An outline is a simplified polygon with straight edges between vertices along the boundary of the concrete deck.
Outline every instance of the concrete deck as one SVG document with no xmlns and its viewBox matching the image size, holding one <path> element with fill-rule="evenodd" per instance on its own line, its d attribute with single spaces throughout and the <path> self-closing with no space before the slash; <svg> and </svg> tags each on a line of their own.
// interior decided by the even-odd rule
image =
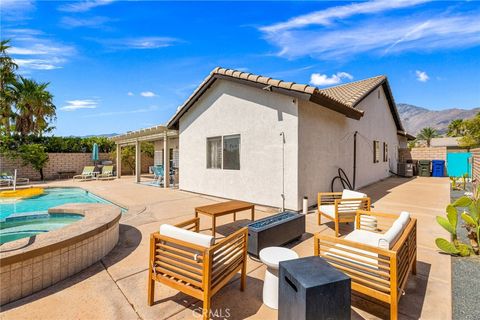
<svg viewBox="0 0 480 320">
<path fill-rule="evenodd" d="M 161 223 L 175 223 L 193 217 L 193 207 L 214 203 L 223 200 L 181 191 L 134 184 L 133 178 L 123 178 L 118 180 L 82 182 L 60 181 L 47 184 L 51 186 L 79 186 L 131 209 L 121 220 L 120 239 L 114 250 L 98 263 L 70 278 L 35 294 L 2 307 L 0 319 L 198 319 L 201 302 L 160 284 L 156 284 L 155 304 L 151 307 L 147 306 L 147 278 L 149 234 L 157 230 Z M 444 214 L 444 210 L 449 201 L 449 183 L 447 178 L 417 178 L 411 179 L 390 178 L 362 190 L 373 198 L 374 210 L 397 213 L 406 210 L 418 219 L 418 260 L 417 275 L 411 277 L 405 294 L 400 301 L 400 319 L 451 319 L 451 282 L 450 257 L 437 252 L 434 241 L 437 236 L 447 236 L 435 221 L 435 216 Z M 215 295 L 212 301 L 212 309 L 220 319 L 275 319 L 278 313 L 262 304 L 262 289 L 265 266 L 249 257 L 247 287 L 244 293 L 240 291 L 237 277 Z M 333 234 L 332 223 L 325 223 L 319 227 L 316 223 L 316 216 L 313 210 L 307 217 L 307 233 L 302 240 L 290 246 L 301 256 L 309 256 L 313 254 L 312 234 L 318 232 Z M 353 296 L 352 319 L 369 319 L 388 318 L 388 309 L 376 303 Z M 231 215 L 218 218 L 217 231 L 220 238 L 242 224 L 248 223 L 248 213 L 239 213 L 237 223 L 233 223 Z M 277 212 L 270 208 L 257 207 L 256 218 L 267 216 Z M 209 233 L 210 219 L 200 215 L 202 229 Z M 343 234 L 351 230 L 352 225 L 343 225 Z"/>
</svg>

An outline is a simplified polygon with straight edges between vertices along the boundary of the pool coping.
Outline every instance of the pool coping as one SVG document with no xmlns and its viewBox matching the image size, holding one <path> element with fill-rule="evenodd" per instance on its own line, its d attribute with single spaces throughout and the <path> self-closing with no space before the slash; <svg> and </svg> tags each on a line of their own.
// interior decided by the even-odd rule
<svg viewBox="0 0 480 320">
<path fill-rule="evenodd" d="M 46 233 L 5 243 L 0 246 L 0 267 L 2 267 L 29 259 L 70 246 L 99 234 L 111 228 L 116 224 L 118 224 L 122 215 L 120 208 L 110 204 L 92 203 L 70 203 L 48 209 L 49 214 L 73 214 L 82 215 L 84 218 L 69 225 Z M 30 240 L 34 237 L 33 244 Z"/>
</svg>

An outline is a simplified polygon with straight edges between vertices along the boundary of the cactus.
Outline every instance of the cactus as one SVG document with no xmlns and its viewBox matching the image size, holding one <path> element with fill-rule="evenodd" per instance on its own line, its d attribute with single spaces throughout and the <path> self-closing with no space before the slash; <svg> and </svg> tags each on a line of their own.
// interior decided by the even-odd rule
<svg viewBox="0 0 480 320">
<path fill-rule="evenodd" d="M 480 187 L 474 189 L 475 191 L 471 197 L 464 196 L 457 199 L 454 203 L 450 204 L 446 207 L 446 218 L 444 217 L 437 216 L 436 219 L 440 226 L 441 226 L 451 234 L 451 241 L 442 238 L 438 238 L 434 241 L 439 249 L 448 254 L 462 256 L 468 256 L 472 254 L 480 254 L 480 248 L 479 244 L 480 236 Z M 461 242 L 457 237 L 457 227 L 458 223 L 457 208 L 468 208 L 468 211 L 464 211 L 461 215 L 462 220 L 467 231 L 467 235 L 470 241 L 470 245 Z"/>
</svg>

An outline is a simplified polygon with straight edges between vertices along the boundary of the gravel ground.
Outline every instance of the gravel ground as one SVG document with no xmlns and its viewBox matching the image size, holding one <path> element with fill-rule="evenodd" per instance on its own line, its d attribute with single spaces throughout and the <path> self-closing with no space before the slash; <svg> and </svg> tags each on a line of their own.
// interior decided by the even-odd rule
<svg viewBox="0 0 480 320">
<path fill-rule="evenodd" d="M 480 257 L 476 256 L 466 258 L 456 257 L 452 257 L 452 307 L 453 305 L 452 316 L 453 319 L 472 320 L 476 320 L 480 319 L 480 308 L 478 304 L 480 300 Z M 460 215 L 463 212 L 464 208 L 459 210 L 459 223 L 457 228 L 458 236 L 463 242 L 468 243 L 468 240 L 466 230 L 462 225 L 462 221 Z M 459 191 L 451 190 L 451 198 L 452 202 L 464 195 L 464 191 Z M 467 190 L 471 190 L 471 185 L 467 186 Z"/>
</svg>

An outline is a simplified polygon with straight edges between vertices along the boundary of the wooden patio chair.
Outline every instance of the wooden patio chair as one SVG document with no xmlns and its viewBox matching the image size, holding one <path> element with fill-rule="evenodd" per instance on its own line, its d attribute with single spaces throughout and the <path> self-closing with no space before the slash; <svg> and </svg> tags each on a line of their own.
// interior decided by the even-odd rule
<svg viewBox="0 0 480 320">
<path fill-rule="evenodd" d="M 229 280 L 239 271 L 241 271 L 240 291 L 244 290 L 246 282 L 247 242 L 248 229 L 245 227 L 228 236 L 215 244 L 213 236 L 198 233 L 199 229 L 199 218 L 195 218 L 173 226 L 169 225 L 162 225 L 159 232 L 151 233 L 150 244 L 150 254 L 148 278 L 148 304 L 152 305 L 154 301 L 154 292 L 155 280 L 182 292 L 203 301 L 203 319 L 209 319 L 211 297 L 230 281 Z"/>
<path fill-rule="evenodd" d="M 410 217 L 407 212 L 403 212 L 399 215 L 366 211 L 357 211 L 356 218 L 356 229 L 343 239 L 327 235 L 315 234 L 314 239 L 314 254 L 322 257 L 333 266 L 345 273 L 351 278 L 351 289 L 389 304 L 390 308 L 390 319 L 398 319 L 398 302 L 404 292 L 410 272 L 416 275 L 416 257 L 417 253 L 416 234 L 416 219 Z M 375 232 L 363 229 L 360 215 L 375 216 L 381 221 L 390 221 L 395 220 L 391 226 L 385 233 Z"/>
<path fill-rule="evenodd" d="M 341 192 L 322 192 L 318 193 L 317 205 L 318 207 L 317 211 L 318 215 L 318 225 L 321 225 L 321 218 L 322 216 L 330 220 L 333 220 L 335 224 L 335 236 L 339 237 L 339 223 L 345 223 L 354 222 L 357 209 L 358 210 L 370 210 L 370 199 L 366 194 L 346 189 Z"/>
</svg>

